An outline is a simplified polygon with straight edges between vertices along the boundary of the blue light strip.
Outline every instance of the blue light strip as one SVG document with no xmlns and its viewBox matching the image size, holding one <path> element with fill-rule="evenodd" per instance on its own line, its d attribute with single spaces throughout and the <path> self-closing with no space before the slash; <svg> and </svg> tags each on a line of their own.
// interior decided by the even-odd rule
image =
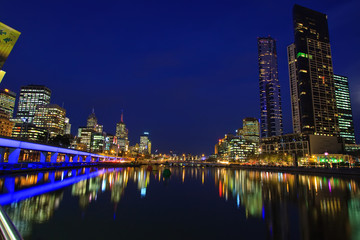
<svg viewBox="0 0 360 240">
<path fill-rule="evenodd" d="M 98 171 L 83 175 L 63 180 L 58 182 L 41 185 L 11 193 L 0 195 L 0 205 L 4 205 L 20 201 L 20 200 L 28 198 L 48 192 L 56 190 L 86 179 L 95 177 L 100 175 L 106 172 L 106 170 L 104 169 Z"/>
<path fill-rule="evenodd" d="M 80 151 L 77 150 L 58 147 L 46 145 L 35 143 L 16 140 L 12 139 L 0 138 L 0 147 L 18 148 L 23 149 L 38 151 L 48 152 L 52 152 L 66 154 L 92 156 L 90 157 L 103 158 L 107 158 L 116 159 L 116 157 L 111 157 L 92 153 L 88 152 Z"/>
</svg>

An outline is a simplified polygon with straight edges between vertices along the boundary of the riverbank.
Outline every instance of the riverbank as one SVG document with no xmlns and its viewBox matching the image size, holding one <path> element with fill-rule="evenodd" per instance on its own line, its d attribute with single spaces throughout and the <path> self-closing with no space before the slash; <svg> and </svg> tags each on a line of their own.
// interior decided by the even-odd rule
<svg viewBox="0 0 360 240">
<path fill-rule="evenodd" d="M 360 177 L 360 168 L 356 167 L 352 168 L 343 167 L 335 168 L 311 167 L 304 167 L 282 166 L 278 166 L 256 165 L 251 165 L 229 164 L 212 163 L 202 162 L 169 162 L 169 165 L 176 166 L 193 166 L 212 167 L 216 167 L 236 169 L 241 169 L 255 171 L 279 172 L 296 174 L 319 175 L 325 175 L 330 176 L 328 175 L 339 176 L 347 176 L 351 177 L 358 176 Z M 152 164 L 154 163 L 149 163 Z"/>
</svg>

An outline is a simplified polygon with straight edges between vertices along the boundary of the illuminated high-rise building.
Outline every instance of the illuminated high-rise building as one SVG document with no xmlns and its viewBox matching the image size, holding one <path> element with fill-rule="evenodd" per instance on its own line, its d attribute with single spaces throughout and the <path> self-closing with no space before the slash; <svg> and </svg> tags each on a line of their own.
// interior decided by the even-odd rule
<svg viewBox="0 0 360 240">
<path fill-rule="evenodd" d="M 335 91 L 332 60 L 327 19 L 327 15 L 298 5 L 294 5 L 293 14 L 294 33 L 295 39 L 294 44 L 288 47 L 289 64 L 292 107 L 293 114 L 294 131 L 299 132 L 320 135 L 333 136 L 339 134 L 338 116 L 335 98 Z"/>
<path fill-rule="evenodd" d="M 125 124 L 123 120 L 123 112 L 121 115 L 121 120 L 116 125 L 116 135 L 119 146 L 121 151 L 125 152 L 128 151 L 129 146 L 128 135 L 128 129 L 127 129 Z"/>
<path fill-rule="evenodd" d="M 151 154 L 151 141 L 149 139 L 149 132 L 144 132 L 144 134 L 140 136 L 140 139 L 139 152 L 145 154 Z"/>
<path fill-rule="evenodd" d="M 243 127 L 241 133 L 241 134 L 246 141 L 251 142 L 258 144 L 259 144 L 259 138 L 260 134 L 259 129 L 259 123 L 258 119 L 249 117 L 243 119 Z"/>
<path fill-rule="evenodd" d="M 355 138 L 353 120 L 351 103 L 350 99 L 350 95 L 348 82 L 348 78 L 343 76 L 338 75 L 334 75 L 336 105 L 338 113 L 338 118 L 340 135 L 343 139 L 345 144 L 355 144 Z"/>
<path fill-rule="evenodd" d="M 13 116 L 14 109 L 16 97 L 16 94 L 13 92 L 7 89 L 3 89 L 5 90 L 0 90 L 0 112 L 6 113 L 5 114 L 9 117 L 7 118 L 12 118 Z"/>
<path fill-rule="evenodd" d="M 97 124 L 97 119 L 93 108 L 92 112 L 87 119 L 87 128 L 91 128 L 95 129 L 95 128 Z"/>
<path fill-rule="evenodd" d="M 296 62 L 297 60 L 296 55 L 295 44 L 292 44 L 287 47 L 289 76 L 290 84 L 291 106 L 292 112 L 293 131 L 293 133 L 301 133 L 300 115 L 299 108 L 299 104 L 298 85 L 297 87 L 298 82 L 297 77 Z"/>
<path fill-rule="evenodd" d="M 268 37 L 258 38 L 258 54 L 259 76 L 260 98 L 260 108 L 261 114 L 260 123 L 261 137 L 267 137 L 279 135 L 282 135 L 283 131 L 281 100 L 280 87 L 278 77 L 278 68 L 277 59 L 276 42 L 274 38 Z"/>
<path fill-rule="evenodd" d="M 13 48 L 21 33 L 18 31 L 0 22 L 0 71 Z"/>
<path fill-rule="evenodd" d="M 50 137 L 51 137 L 64 134 L 65 124 L 65 120 L 66 110 L 61 107 L 55 104 L 47 104 L 45 105 L 37 105 L 35 115 L 33 121 L 34 124 L 38 127 L 44 128 L 45 129 L 49 131 Z"/>
<path fill-rule="evenodd" d="M 29 86 L 25 86 L 21 87 L 18 106 L 18 110 L 16 116 L 17 119 L 20 119 L 25 122 L 31 123 L 33 120 L 36 110 L 37 105 L 45 105 L 50 103 L 51 94 L 51 90 L 48 88 L 44 86 L 36 85 L 27 85 Z"/>
<path fill-rule="evenodd" d="M 70 135 L 71 133 L 71 125 L 70 121 L 68 117 L 65 117 L 65 121 L 64 132 L 65 135 Z"/>
<path fill-rule="evenodd" d="M 0 111 L 0 135 L 2 136 L 6 136 L 11 137 L 12 135 L 12 130 L 14 126 L 15 123 L 11 122 L 8 116 L 9 115 L 2 111 Z"/>
</svg>

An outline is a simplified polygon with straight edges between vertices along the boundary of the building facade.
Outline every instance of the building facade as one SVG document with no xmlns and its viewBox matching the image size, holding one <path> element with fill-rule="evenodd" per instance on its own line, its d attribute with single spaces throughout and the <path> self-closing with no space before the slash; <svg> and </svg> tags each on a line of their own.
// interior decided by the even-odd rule
<svg viewBox="0 0 360 240">
<path fill-rule="evenodd" d="M 7 89 L 3 89 L 5 90 L 0 90 L 0 112 L 6 113 L 5 114 L 9 117 L 7 118 L 12 118 L 13 116 L 14 109 L 15 105 L 16 95 L 15 93 Z"/>
<path fill-rule="evenodd" d="M 34 124 L 30 123 L 22 122 L 24 123 L 16 123 L 13 129 L 12 133 L 12 137 L 27 140 L 46 143 L 49 139 L 49 135 L 47 131 L 43 128 L 35 126 Z"/>
<path fill-rule="evenodd" d="M 278 70 L 277 59 L 276 42 L 274 38 L 268 37 L 258 38 L 258 54 L 259 76 L 260 98 L 260 121 L 261 137 L 267 137 L 281 135 L 283 131 L 282 113 L 281 102 L 280 86 L 278 78 Z"/>
<path fill-rule="evenodd" d="M 36 85 L 27 85 L 29 86 L 25 86 L 21 87 L 18 106 L 18 110 L 16 116 L 17 119 L 20 119 L 25 122 L 32 123 L 36 110 L 36 106 L 39 105 L 45 105 L 50 103 L 51 94 L 51 90 L 48 88 L 44 86 Z"/>
<path fill-rule="evenodd" d="M 66 110 L 61 107 L 55 104 L 48 104 L 44 105 L 37 105 L 36 110 L 34 117 L 33 122 L 37 127 L 40 127 L 45 129 L 49 131 L 50 137 L 53 137 L 59 135 L 64 135 L 65 124 L 65 120 Z"/>
<path fill-rule="evenodd" d="M 149 132 L 144 132 L 144 134 L 140 136 L 139 153 L 146 154 L 151 154 L 151 142 L 149 138 Z"/>
<path fill-rule="evenodd" d="M 123 112 L 121 115 L 121 120 L 116 125 L 116 135 L 119 146 L 121 151 L 124 152 L 128 151 L 129 147 L 128 134 L 128 129 L 127 129 L 125 124 L 123 120 Z"/>
<path fill-rule="evenodd" d="M 12 135 L 12 131 L 15 124 L 9 119 L 8 114 L 4 113 L 5 112 L 0 112 L 0 135 L 2 136 L 6 136 L 11 137 Z"/>
<path fill-rule="evenodd" d="M 296 66 L 295 75 L 290 81 L 293 95 L 293 89 L 299 96 L 292 95 L 292 108 L 295 125 L 293 129 L 300 127 L 302 133 L 331 136 L 338 135 L 339 131 L 335 98 L 335 90 L 333 74 L 333 68 L 331 52 L 327 19 L 327 15 L 298 5 L 294 5 L 293 12 L 294 36 L 295 40 L 294 45 L 289 47 L 290 53 L 289 64 Z M 293 69 L 291 69 L 290 75 L 294 73 Z M 299 113 L 297 113 L 297 105 Z"/>
<path fill-rule="evenodd" d="M 246 141 L 254 143 L 256 143 L 258 146 L 259 142 L 260 132 L 259 123 L 258 119 L 254 118 L 244 118 L 243 121 L 243 127 L 241 131 L 241 134 Z"/>
<path fill-rule="evenodd" d="M 71 133 L 71 125 L 70 121 L 68 117 L 65 117 L 65 121 L 64 132 L 65 135 L 70 135 Z"/>
<path fill-rule="evenodd" d="M 299 106 L 298 84 L 297 75 L 296 61 L 297 63 L 295 44 L 292 44 L 287 47 L 288 61 L 289 81 L 290 89 L 291 105 L 292 115 L 293 133 L 300 133 L 301 131 L 300 117 Z"/>
<path fill-rule="evenodd" d="M 339 131 L 342 138 L 345 144 L 356 144 L 354 130 L 352 111 L 350 96 L 348 81 L 348 78 L 343 76 L 338 75 L 334 75 L 335 93 L 336 105 L 338 113 Z"/>
</svg>

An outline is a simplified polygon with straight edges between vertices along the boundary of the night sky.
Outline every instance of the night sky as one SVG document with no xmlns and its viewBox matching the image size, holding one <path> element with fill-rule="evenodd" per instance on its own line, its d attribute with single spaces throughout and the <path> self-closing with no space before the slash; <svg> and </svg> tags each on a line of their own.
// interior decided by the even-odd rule
<svg viewBox="0 0 360 240">
<path fill-rule="evenodd" d="M 360 74 L 359 43 L 360 1 L 237 1 L 168 1 L 67 1 L 24 1 L 2 1 L 0 21 L 14 28 L 22 33 L 3 68 L 7 73 L 0 87 L 10 89 L 18 94 L 22 85 L 34 84 L 45 85 L 52 90 L 51 102 L 64 106 L 72 124 L 72 133 L 76 135 L 78 127 L 86 125 L 86 120 L 93 107 L 100 124 L 104 124 L 104 131 L 114 134 L 116 124 L 120 119 L 121 109 L 124 109 L 124 120 L 127 125 L 131 146 L 139 141 L 139 135 L 146 131 L 150 132 L 153 148 L 165 153 L 174 150 L 178 153 L 186 152 L 211 154 L 215 143 L 227 133 L 234 133 L 235 129 L 240 128 L 244 117 L 259 117 L 259 97 L 257 51 L 257 37 L 270 35 L 277 40 L 279 75 L 283 103 L 284 133 L 292 133 L 290 99 L 286 47 L 293 42 L 292 8 L 295 3 L 327 14 L 328 18 L 334 68 L 335 73 L 349 77 L 356 135 L 360 133 Z"/>
</svg>

